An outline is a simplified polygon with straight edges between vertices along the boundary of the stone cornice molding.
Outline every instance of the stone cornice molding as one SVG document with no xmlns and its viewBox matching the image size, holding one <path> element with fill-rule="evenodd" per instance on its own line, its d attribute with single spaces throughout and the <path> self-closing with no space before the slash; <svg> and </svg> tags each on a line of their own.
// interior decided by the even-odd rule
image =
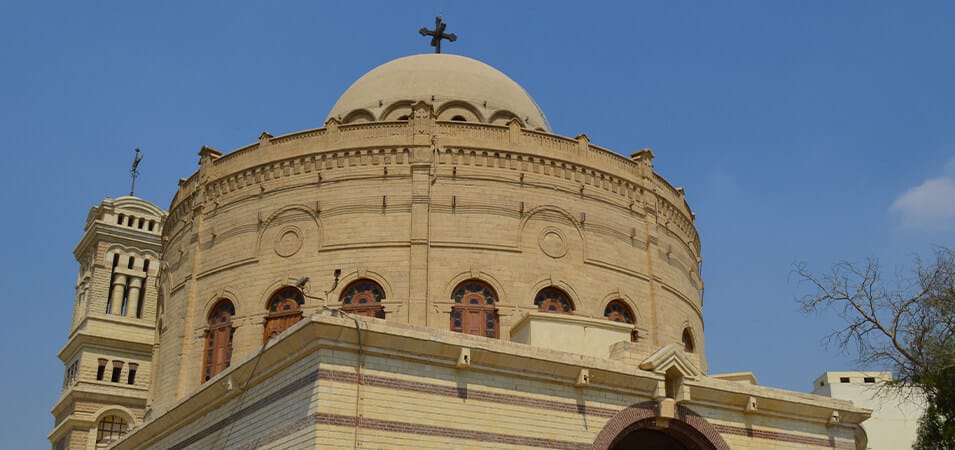
<svg viewBox="0 0 955 450">
<path fill-rule="evenodd" d="M 440 154 L 453 153 L 455 148 L 472 148 L 514 160 L 542 164 L 562 172 L 569 170 L 594 183 L 597 188 L 625 198 L 643 199 L 646 192 L 656 198 L 649 206 L 652 211 L 659 211 L 667 218 L 662 222 L 682 231 L 684 241 L 698 252 L 699 240 L 694 224 L 694 216 L 687 203 L 683 192 L 655 173 L 649 178 L 643 176 L 646 161 L 629 159 L 608 150 L 590 144 L 583 134 L 579 139 L 570 139 L 549 133 L 497 125 L 462 122 L 435 122 L 434 135 L 442 136 Z M 400 148 L 409 149 L 419 145 L 413 139 L 411 121 L 353 124 L 336 126 L 334 130 L 339 139 L 329 140 L 330 128 L 305 131 L 269 139 L 269 153 L 257 152 L 261 143 L 254 143 L 217 158 L 209 158 L 204 170 L 205 183 L 204 196 L 209 200 L 254 184 L 268 183 L 263 174 L 269 173 L 269 179 L 308 174 L 322 169 L 329 170 L 355 165 L 356 158 L 362 160 L 361 165 L 390 165 L 383 160 L 375 161 L 375 154 Z M 198 173 L 183 182 L 172 203 L 170 221 L 175 222 L 193 203 L 189 200 L 198 189 Z M 508 136 L 518 132 L 516 141 Z"/>
<path fill-rule="evenodd" d="M 704 375 L 703 371 L 698 368 L 677 344 L 670 344 L 659 349 L 652 354 L 638 365 L 641 370 L 651 371 L 661 374 L 665 374 L 672 369 L 676 369 L 682 376 L 694 378 L 699 377 Z"/>
</svg>

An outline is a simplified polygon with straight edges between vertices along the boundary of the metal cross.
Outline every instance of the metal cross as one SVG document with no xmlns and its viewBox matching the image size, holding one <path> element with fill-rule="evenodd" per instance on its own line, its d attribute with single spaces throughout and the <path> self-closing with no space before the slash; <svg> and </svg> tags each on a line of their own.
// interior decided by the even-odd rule
<svg viewBox="0 0 955 450">
<path fill-rule="evenodd" d="M 429 31 L 426 27 L 422 27 L 418 32 L 423 36 L 432 36 L 431 42 L 431 46 L 435 47 L 435 53 L 441 53 L 441 40 L 446 39 L 453 43 L 457 38 L 454 33 L 446 34 L 444 32 L 447 24 L 442 22 L 441 16 L 436 16 L 435 29 Z"/>
<path fill-rule="evenodd" d="M 135 149 L 136 154 L 134 159 L 132 165 L 130 173 L 132 180 L 130 192 L 130 196 L 134 195 L 135 182 L 138 175 L 139 175 L 138 166 L 143 157 L 140 153 L 140 148 Z"/>
</svg>

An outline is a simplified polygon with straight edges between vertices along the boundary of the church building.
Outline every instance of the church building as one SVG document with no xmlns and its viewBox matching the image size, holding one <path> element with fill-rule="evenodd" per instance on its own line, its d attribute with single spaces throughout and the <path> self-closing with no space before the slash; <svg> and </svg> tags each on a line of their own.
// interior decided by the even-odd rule
<svg viewBox="0 0 955 450">
<path fill-rule="evenodd" d="M 108 198 L 91 210 L 75 253 L 79 266 L 73 322 L 60 356 L 65 368 L 62 396 L 52 410 L 56 423 L 49 437 L 54 449 L 325 449 L 448 448 L 649 449 L 857 449 L 867 445 L 860 424 L 870 413 L 848 401 L 760 386 L 751 373 L 709 374 L 705 349 L 700 240 L 685 192 L 655 172 L 650 148 L 625 156 L 591 144 L 588 136 L 565 137 L 552 132 L 543 112 L 523 87 L 493 67 L 465 56 L 437 53 L 399 57 L 366 73 L 340 96 L 321 127 L 276 137 L 264 131 L 255 143 L 227 152 L 202 146 L 197 171 L 182 180 L 166 211 L 136 196 Z"/>
</svg>

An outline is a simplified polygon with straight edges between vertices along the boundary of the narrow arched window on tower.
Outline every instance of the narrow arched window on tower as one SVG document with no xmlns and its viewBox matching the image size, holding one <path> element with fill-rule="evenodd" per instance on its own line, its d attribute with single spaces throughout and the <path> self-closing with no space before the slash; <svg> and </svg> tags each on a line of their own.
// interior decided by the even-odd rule
<svg viewBox="0 0 955 450">
<path fill-rule="evenodd" d="M 136 375 L 138 368 L 138 363 L 129 363 L 129 367 L 127 380 L 127 384 L 133 385 L 135 382 Z"/>
<path fill-rule="evenodd" d="M 350 284 L 342 291 L 341 302 L 341 310 L 347 313 L 383 319 L 385 318 L 385 312 L 381 302 L 385 298 L 383 290 L 379 284 L 373 281 L 366 279 L 360 279 Z"/>
<path fill-rule="evenodd" d="M 115 293 L 114 285 L 116 281 L 115 271 L 118 266 L 120 258 L 120 256 L 117 252 L 113 257 L 110 278 L 110 291 L 109 291 L 105 310 L 106 314 L 114 313 L 112 310 L 112 301 L 114 296 L 118 294 Z"/>
<path fill-rule="evenodd" d="M 689 328 L 684 328 L 682 336 L 682 342 L 684 346 L 684 351 L 688 353 L 694 352 L 695 347 L 693 338 L 692 333 Z"/>
<path fill-rule="evenodd" d="M 123 361 L 114 360 L 112 362 L 112 366 L 111 382 L 119 382 L 120 380 L 122 368 L 124 364 Z"/>
<path fill-rule="evenodd" d="M 98 361 L 97 375 L 96 378 L 99 381 L 103 381 L 105 374 L 105 370 L 108 363 L 108 359 L 103 358 L 99 358 Z"/>
<path fill-rule="evenodd" d="M 233 344 L 234 330 L 231 319 L 235 314 L 234 305 L 228 300 L 221 300 L 210 312 L 208 318 L 208 330 L 206 335 L 203 361 L 202 382 L 207 381 L 217 374 L 230 366 Z"/>
<path fill-rule="evenodd" d="M 458 285 L 453 292 L 452 297 L 455 303 L 452 307 L 450 329 L 457 332 L 492 338 L 499 338 L 499 322 L 496 308 L 497 296 L 493 289 L 484 282 L 477 280 L 469 280 Z"/>
<path fill-rule="evenodd" d="M 302 319 L 302 312 L 301 307 L 304 303 L 304 298 L 301 291 L 297 288 L 288 286 L 281 289 L 272 295 L 267 306 L 268 310 L 264 332 L 264 340 L 265 342 L 281 333 Z"/>
<path fill-rule="evenodd" d="M 564 291 L 554 287 L 543 288 L 536 296 L 534 303 L 539 309 L 539 311 L 546 312 L 572 314 L 574 311 L 574 306 L 569 297 Z"/>
</svg>

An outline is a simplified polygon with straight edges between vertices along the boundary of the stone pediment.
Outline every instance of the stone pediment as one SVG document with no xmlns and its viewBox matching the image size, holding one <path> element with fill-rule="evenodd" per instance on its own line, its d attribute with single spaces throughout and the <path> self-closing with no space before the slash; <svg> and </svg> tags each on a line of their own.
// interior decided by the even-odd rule
<svg viewBox="0 0 955 450">
<path fill-rule="evenodd" d="M 639 365 L 639 369 L 665 374 L 673 369 L 677 370 L 682 376 L 693 378 L 705 375 L 692 361 L 683 350 L 681 345 L 675 344 L 670 344 L 659 349 L 644 360 Z"/>
</svg>

